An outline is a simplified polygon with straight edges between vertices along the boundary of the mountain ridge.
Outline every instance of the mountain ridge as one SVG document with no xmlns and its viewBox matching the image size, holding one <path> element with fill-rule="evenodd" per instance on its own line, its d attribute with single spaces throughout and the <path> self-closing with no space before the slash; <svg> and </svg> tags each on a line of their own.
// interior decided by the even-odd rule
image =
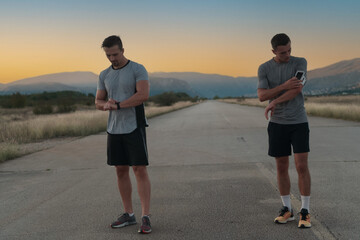
<svg viewBox="0 0 360 240">
<path fill-rule="evenodd" d="M 190 95 L 211 98 L 215 96 L 224 97 L 231 97 L 242 96 L 255 97 L 257 94 L 257 77 L 235 77 L 218 74 L 210 74 L 194 72 L 154 72 L 149 74 L 150 88 L 150 94 L 155 95 L 166 91 L 185 92 Z M 11 94 L 17 92 L 26 94 L 43 92 L 70 90 L 95 94 L 98 77 L 95 73 L 86 71 L 75 71 L 49 74 L 28 78 L 22 79 L 6 84 L 0 84 L 0 94 Z M 324 67 L 308 71 L 308 81 L 303 90 L 305 94 L 313 95 L 324 94 L 330 94 L 336 92 L 360 92 L 360 57 L 354 59 L 341 61 Z"/>
<path fill-rule="evenodd" d="M 360 72 L 360 58 L 353 58 L 355 59 L 348 60 L 344 60 L 324 67 L 312 70 L 308 72 L 308 77 L 309 79 L 323 77 L 334 75 L 337 75 L 345 73 L 354 72 Z"/>
<path fill-rule="evenodd" d="M 75 71 L 73 72 L 62 72 L 58 73 L 46 74 L 28 78 L 26 78 L 14 81 L 7 84 L 5 84 L 9 86 L 23 84 L 29 84 L 49 82 L 54 83 L 63 83 L 61 82 L 67 79 L 71 79 L 71 83 L 77 85 L 88 84 L 89 80 L 97 82 L 98 77 L 99 76 L 94 73 L 89 71 Z M 75 81 L 73 80 L 76 79 Z"/>
</svg>

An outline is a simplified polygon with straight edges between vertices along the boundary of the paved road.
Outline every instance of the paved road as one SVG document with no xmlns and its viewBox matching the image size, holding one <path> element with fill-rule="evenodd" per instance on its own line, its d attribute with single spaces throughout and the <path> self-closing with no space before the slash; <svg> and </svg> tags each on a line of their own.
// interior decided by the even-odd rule
<svg viewBox="0 0 360 240">
<path fill-rule="evenodd" d="M 115 183 L 116 179 L 114 169 L 105 164 L 106 134 L 100 134 L 87 137 L 1 164 L 0 169 L 0 240 L 24 239 L 28 240 L 37 239 L 177 239 L 359 239 L 360 231 L 357 226 L 360 219 L 359 155 L 360 123 L 310 117 L 311 135 L 310 165 L 312 177 L 312 196 L 311 200 L 313 227 L 309 229 L 297 229 L 297 221 L 283 225 L 276 225 L 272 221 L 281 205 L 276 185 L 276 174 L 274 160 L 266 155 L 267 147 L 266 122 L 262 109 L 209 101 L 198 105 L 151 119 L 148 131 L 149 152 L 151 164 L 149 168 L 152 184 L 152 212 L 153 234 L 146 236 L 137 234 L 138 225 L 115 230 L 109 228 L 109 224 L 121 211 L 121 204 Z M 292 162 L 291 166 L 292 196 L 295 210 L 299 210 L 300 198 L 297 188 L 297 176 Z M 133 195 L 136 216 L 140 217 L 140 201 L 135 191 Z"/>
</svg>

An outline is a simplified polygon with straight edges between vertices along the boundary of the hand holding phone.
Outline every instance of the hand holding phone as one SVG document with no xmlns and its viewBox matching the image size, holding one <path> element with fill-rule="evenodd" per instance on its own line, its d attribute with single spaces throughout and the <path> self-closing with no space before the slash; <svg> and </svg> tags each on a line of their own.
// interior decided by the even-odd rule
<svg viewBox="0 0 360 240">
<path fill-rule="evenodd" d="M 296 78 L 302 81 L 301 84 L 304 85 L 306 81 L 305 72 L 303 71 L 297 71 L 295 75 Z"/>
</svg>

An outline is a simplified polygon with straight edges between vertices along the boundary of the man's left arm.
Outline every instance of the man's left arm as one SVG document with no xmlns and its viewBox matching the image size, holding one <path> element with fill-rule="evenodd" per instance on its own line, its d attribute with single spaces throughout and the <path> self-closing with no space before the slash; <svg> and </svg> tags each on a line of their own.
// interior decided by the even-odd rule
<svg viewBox="0 0 360 240">
<path fill-rule="evenodd" d="M 265 109 L 265 118 L 268 119 L 268 114 L 270 110 L 271 112 L 271 117 L 272 115 L 277 104 L 278 104 L 294 99 L 298 94 L 302 92 L 303 86 L 301 83 L 300 86 L 297 88 L 288 90 L 283 94 L 269 103 L 269 104 Z"/>
</svg>

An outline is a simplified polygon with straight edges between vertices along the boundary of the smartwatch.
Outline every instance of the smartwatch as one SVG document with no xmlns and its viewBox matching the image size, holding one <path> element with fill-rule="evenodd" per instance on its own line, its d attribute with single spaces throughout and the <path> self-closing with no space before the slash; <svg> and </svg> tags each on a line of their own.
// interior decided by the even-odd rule
<svg viewBox="0 0 360 240">
<path fill-rule="evenodd" d="M 121 109 L 120 104 L 120 102 L 116 102 L 117 108 L 118 110 Z"/>
</svg>

